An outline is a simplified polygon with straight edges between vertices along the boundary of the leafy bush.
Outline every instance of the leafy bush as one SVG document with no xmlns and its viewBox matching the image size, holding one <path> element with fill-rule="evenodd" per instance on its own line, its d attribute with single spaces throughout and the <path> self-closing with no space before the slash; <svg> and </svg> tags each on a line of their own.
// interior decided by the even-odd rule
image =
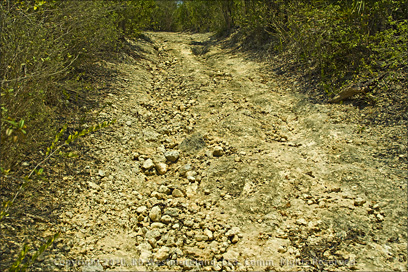
<svg viewBox="0 0 408 272">
<path fill-rule="evenodd" d="M 146 1 L 138 0 L 121 2 L 113 1 L 73 1 L 51 0 L 16 1 L 6 0 L 0 3 L 0 138 L 0 188 L 6 198 L 0 211 L 0 220 L 7 216 L 9 208 L 23 191 L 26 185 L 33 179 L 41 177 L 43 170 L 37 168 L 61 147 L 67 145 L 77 138 L 108 125 L 107 122 L 73 134 L 60 146 L 59 141 L 62 132 L 58 133 L 57 119 L 74 119 L 78 113 L 73 97 L 85 97 L 92 84 L 85 79 L 95 60 L 99 62 L 101 53 L 114 51 L 120 47 L 124 36 L 137 34 L 148 19 L 149 9 L 140 10 Z M 36 259 L 58 236 L 53 236 L 28 260 L 28 245 L 24 246 L 15 263 L 10 267 L 10 271 L 25 271 Z M 29 174 L 23 174 L 21 179 L 21 173 L 27 173 L 28 169 L 21 169 L 21 160 L 26 159 L 41 160 Z M 50 149 L 41 153 L 42 149 L 51 144 Z M 45 159 L 39 157 L 39 153 L 47 155 Z M 66 156 L 70 157 L 75 154 L 67 153 Z M 57 138 L 52 139 L 52 135 L 57 134 Z"/>
<path fill-rule="evenodd" d="M 176 13 L 177 26 L 179 30 L 202 31 L 214 31 L 218 33 L 228 33 L 233 29 L 238 27 L 241 34 L 245 36 L 243 47 L 263 51 L 273 49 L 277 51 L 288 51 L 297 63 L 309 67 L 314 67 L 314 71 L 318 71 L 321 85 L 328 90 L 335 90 L 356 79 L 377 77 L 378 70 L 406 66 L 407 53 L 407 1 L 385 0 L 376 1 L 368 0 L 331 1 L 323 0 L 299 1 L 267 0 L 263 1 L 251 0 L 228 0 L 212 1 L 194 0 L 182 2 L 177 8 Z"/>
<path fill-rule="evenodd" d="M 2 30 L 0 34 L 0 71 L 1 113 L 0 123 L 1 129 L 0 145 L 4 148 L 0 149 L 1 166 L 9 168 L 16 164 L 28 151 L 45 144 L 56 131 L 52 121 L 54 117 L 72 111 L 72 97 L 85 92 L 88 86 L 83 79 L 92 63 L 98 58 L 101 51 L 111 51 L 120 46 L 119 39 L 127 35 L 134 35 L 140 32 L 140 28 L 144 26 L 149 19 L 149 13 L 152 7 L 145 1 L 137 0 L 120 2 L 112 1 L 15 1 L 7 0 L 0 3 L 0 26 Z"/>
<path fill-rule="evenodd" d="M 342 6 L 338 4 L 332 4 L 319 7 L 308 5 L 302 5 L 294 15 L 289 22 L 289 30 L 287 34 L 289 42 L 289 46 L 299 62 L 310 65 L 314 63 L 320 71 L 320 78 L 323 86 L 338 88 L 349 81 L 360 77 L 375 77 L 379 69 L 389 66 L 392 61 L 394 65 L 403 65 L 406 58 L 406 47 L 407 41 L 406 29 L 407 21 L 397 19 L 392 17 L 392 11 L 387 18 L 381 6 L 387 6 L 391 10 L 398 10 L 397 4 L 393 1 L 381 1 L 382 5 L 375 3 L 371 6 L 360 1 L 360 5 Z M 373 18 L 377 19 L 374 23 Z"/>
</svg>

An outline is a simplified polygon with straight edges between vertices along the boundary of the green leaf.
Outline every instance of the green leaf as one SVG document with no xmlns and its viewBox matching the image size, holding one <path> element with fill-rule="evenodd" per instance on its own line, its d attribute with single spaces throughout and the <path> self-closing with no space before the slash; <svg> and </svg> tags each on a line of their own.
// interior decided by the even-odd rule
<svg viewBox="0 0 408 272">
<path fill-rule="evenodd" d="M 68 158 L 71 158 L 78 157 L 78 155 L 72 152 L 69 152 L 67 155 Z"/>
<path fill-rule="evenodd" d="M 13 133 L 13 129 L 9 128 L 7 129 L 6 130 L 6 135 L 9 136 Z"/>
<path fill-rule="evenodd" d="M 25 121 L 24 120 L 20 120 L 18 124 L 18 128 L 22 129 L 24 127 L 24 123 Z"/>
<path fill-rule="evenodd" d="M 20 270 L 24 267 L 20 267 L 21 264 L 27 253 L 29 249 L 29 247 L 26 243 L 23 247 L 23 249 L 21 250 L 17 259 L 12 265 L 9 269 L 10 272 L 15 272 L 22 271 Z M 23 271 L 25 271 L 24 269 Z"/>
</svg>

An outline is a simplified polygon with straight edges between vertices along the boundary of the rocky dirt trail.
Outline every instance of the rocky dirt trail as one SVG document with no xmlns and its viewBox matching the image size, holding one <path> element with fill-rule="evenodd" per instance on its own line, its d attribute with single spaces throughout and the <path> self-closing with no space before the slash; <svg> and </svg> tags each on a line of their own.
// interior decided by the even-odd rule
<svg viewBox="0 0 408 272">
<path fill-rule="evenodd" d="M 76 163 L 84 175 L 64 177 L 70 185 L 59 191 L 57 197 L 64 198 L 59 224 L 51 227 L 62 231 L 61 237 L 54 248 L 34 266 L 34 270 L 103 271 L 187 270 L 222 271 L 345 271 L 392 270 L 407 271 L 407 164 L 405 127 L 361 126 L 364 116 L 360 110 L 347 105 L 312 104 L 296 91 L 296 83 L 288 76 L 279 76 L 273 73 L 273 63 L 255 62 L 242 53 L 235 53 L 219 44 L 209 46 L 210 34 L 145 33 L 152 40 L 131 42 L 143 57 L 136 60 L 124 54 L 120 64 L 106 62 L 102 64 L 120 71 L 114 87 L 104 99 L 108 106 L 95 112 L 98 121 L 117 119 L 117 123 L 83 140 L 93 158 L 81 157 Z"/>
</svg>

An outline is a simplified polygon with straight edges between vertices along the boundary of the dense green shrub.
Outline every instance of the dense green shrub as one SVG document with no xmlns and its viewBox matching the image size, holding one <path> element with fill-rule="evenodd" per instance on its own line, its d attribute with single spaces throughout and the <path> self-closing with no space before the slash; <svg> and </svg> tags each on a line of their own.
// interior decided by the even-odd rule
<svg viewBox="0 0 408 272">
<path fill-rule="evenodd" d="M 133 35 L 140 33 L 140 29 L 149 21 L 152 2 L 139 0 L 125 1 L 15 1 L 6 0 L 0 4 L 0 74 L 1 108 L 0 167 L 9 168 L 20 160 L 28 152 L 48 141 L 55 132 L 52 121 L 54 117 L 62 114 L 73 96 L 86 92 L 89 84 L 84 84 L 84 77 L 90 64 L 97 60 L 100 52 L 113 50 L 120 45 L 119 39 L 127 35 Z"/>
<path fill-rule="evenodd" d="M 216 31 L 219 23 L 221 14 L 218 3 L 214 1 L 196 0 L 198 1 L 186 1 L 179 5 L 176 14 L 176 21 L 178 30 L 187 31 L 201 32 Z"/>
<path fill-rule="evenodd" d="M 111 52 L 122 46 L 124 37 L 140 33 L 140 29 L 149 21 L 151 8 L 143 0 L 121 1 L 75 1 L 49 0 L 17 1 L 5 0 L 0 3 L 0 144 L 0 188 L 3 192 L 0 210 L 0 221 L 8 216 L 9 208 L 13 205 L 29 183 L 34 186 L 41 186 L 31 181 L 43 178 L 43 168 L 38 168 L 59 151 L 62 156 L 73 157 L 74 153 L 65 153 L 60 150 L 79 137 L 97 130 L 111 123 L 105 122 L 72 134 L 66 139 L 60 139 L 67 128 L 66 124 L 60 132 L 56 133 L 61 126 L 56 126 L 56 119 L 74 119 L 77 112 L 74 97 L 85 97 L 92 86 L 86 79 L 94 61 L 101 61 L 101 53 Z M 28 245 L 25 244 L 14 264 L 10 267 L 10 271 L 26 271 L 43 251 L 59 236 L 56 234 L 45 243 L 29 258 Z M 23 159 L 32 160 L 36 166 L 32 169 L 24 169 L 20 163 Z M 57 135 L 53 141 L 52 135 Z M 45 146 L 51 146 L 45 151 Z M 25 203 L 28 207 L 32 203 Z"/>
<path fill-rule="evenodd" d="M 349 0 L 345 1 L 335 0 L 331 1 L 323 0 L 301 1 L 267 0 L 226 0 L 214 1 L 192 0 L 183 2 L 177 6 L 176 14 L 177 28 L 181 30 L 200 31 L 214 31 L 220 33 L 228 33 L 233 29 L 238 28 L 241 34 L 245 37 L 243 47 L 271 52 L 282 51 L 288 52 L 298 64 L 314 68 L 310 70 L 318 73 L 321 85 L 328 90 L 337 90 L 350 81 L 363 77 L 375 78 L 380 70 L 406 66 L 407 53 L 407 1 L 385 0 L 376 1 L 372 0 Z"/>
<path fill-rule="evenodd" d="M 400 11 L 400 3 L 383 0 L 370 5 L 361 1 L 356 5 L 345 6 L 338 4 L 331 4 L 320 6 L 307 5 L 297 6 L 298 11 L 294 12 L 288 23 L 289 31 L 287 31 L 288 48 L 290 48 L 299 62 L 309 65 L 315 64 L 319 70 L 322 85 L 334 89 L 358 77 L 375 77 L 377 72 L 384 67 L 388 67 L 391 62 L 395 65 L 403 65 L 406 54 L 407 37 L 406 32 L 407 21 L 402 18 L 396 18 L 392 11 Z M 388 7 L 388 14 L 384 11 Z"/>
<path fill-rule="evenodd" d="M 152 10 L 151 16 L 151 20 L 149 24 L 150 28 L 156 31 L 175 31 L 177 27 L 176 26 L 176 12 L 178 5 L 176 1 L 157 1 Z"/>
</svg>

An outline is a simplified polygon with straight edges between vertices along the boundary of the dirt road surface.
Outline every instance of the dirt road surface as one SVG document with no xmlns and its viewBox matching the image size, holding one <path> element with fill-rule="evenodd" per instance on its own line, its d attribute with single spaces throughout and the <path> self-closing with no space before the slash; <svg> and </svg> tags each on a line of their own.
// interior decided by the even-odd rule
<svg viewBox="0 0 408 272">
<path fill-rule="evenodd" d="M 58 224 L 45 228 L 48 234 L 61 229 L 61 238 L 51 250 L 42 257 L 32 270 L 107 271 L 183 270 L 226 271 L 364 271 L 407 270 L 407 167 L 405 126 L 365 126 L 362 111 L 349 105 L 333 105 L 312 103 L 297 91 L 297 84 L 290 76 L 274 74 L 273 62 L 252 61 L 247 55 L 225 48 L 219 43 L 210 44 L 210 34 L 146 33 L 148 39 L 131 42 L 140 58 L 135 59 L 124 53 L 120 62 L 103 62 L 100 66 L 118 70 L 118 76 L 103 101 L 107 106 L 92 113 L 98 121 L 117 119 L 116 124 L 82 140 L 85 150 L 75 163 L 79 174 L 65 176 L 63 182 L 70 186 L 61 187 L 56 194 L 63 204 L 56 212 L 59 217 Z"/>
</svg>

